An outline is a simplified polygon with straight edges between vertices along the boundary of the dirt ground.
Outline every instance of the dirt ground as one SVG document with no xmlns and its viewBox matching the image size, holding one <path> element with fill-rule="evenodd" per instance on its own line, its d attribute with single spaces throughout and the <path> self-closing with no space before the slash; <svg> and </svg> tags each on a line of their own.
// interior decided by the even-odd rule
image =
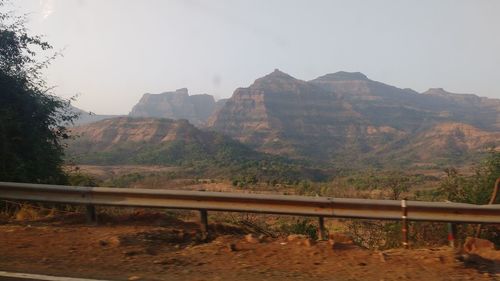
<svg viewBox="0 0 500 281">
<path fill-rule="evenodd" d="M 310 245 L 302 237 L 290 242 L 287 237 L 275 238 L 265 238 L 261 242 L 245 240 L 245 234 L 240 228 L 219 224 L 211 224 L 211 236 L 208 242 L 203 243 L 196 223 L 156 214 L 145 214 L 121 219 L 108 219 L 95 226 L 85 224 L 83 217 L 79 215 L 29 222 L 5 222 L 0 225 L 0 270 L 62 276 L 119 280 L 310 280 L 500 280 L 500 262 L 470 259 L 466 262 L 457 260 L 451 248 L 416 249 L 408 250 L 398 249 L 379 252 L 362 249 L 349 243 L 336 243 L 333 248 L 326 240 Z"/>
</svg>

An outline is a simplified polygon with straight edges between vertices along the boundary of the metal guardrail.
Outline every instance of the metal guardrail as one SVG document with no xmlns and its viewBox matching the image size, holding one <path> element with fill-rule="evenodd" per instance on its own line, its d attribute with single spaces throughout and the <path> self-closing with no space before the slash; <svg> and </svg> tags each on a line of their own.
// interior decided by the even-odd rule
<svg viewBox="0 0 500 281">
<path fill-rule="evenodd" d="M 49 185 L 18 183 L 0 182 L 0 198 L 7 199 L 59 203 L 131 207 L 141 207 L 200 210 L 206 215 L 206 211 L 219 211 L 244 212 L 324 217 L 357 218 L 393 220 L 402 219 L 404 209 L 408 221 L 460 222 L 467 223 L 500 223 L 500 205 L 474 205 L 470 204 L 412 201 L 405 201 L 405 207 L 402 208 L 402 201 L 388 200 L 353 199 L 341 198 L 276 195 L 189 191 L 144 189 L 90 187 L 84 187 Z"/>
</svg>

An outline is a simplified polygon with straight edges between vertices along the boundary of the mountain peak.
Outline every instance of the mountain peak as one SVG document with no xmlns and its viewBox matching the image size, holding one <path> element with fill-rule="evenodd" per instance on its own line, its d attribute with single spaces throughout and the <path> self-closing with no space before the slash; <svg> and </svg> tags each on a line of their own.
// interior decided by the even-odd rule
<svg viewBox="0 0 500 281">
<path fill-rule="evenodd" d="M 289 88 L 290 85 L 295 85 L 298 83 L 306 83 L 302 81 L 295 78 L 288 74 L 283 72 L 276 68 L 274 71 L 262 77 L 257 79 L 250 87 L 257 88 L 283 88 Z"/>
<path fill-rule="evenodd" d="M 188 90 L 187 88 L 182 88 L 175 90 L 175 93 L 184 94 L 185 94 L 189 95 Z"/>
<path fill-rule="evenodd" d="M 288 74 L 276 68 L 274 71 L 263 77 L 261 78 L 272 78 L 277 79 L 275 78 L 282 79 L 295 79 L 295 78 Z"/>
<path fill-rule="evenodd" d="M 369 80 L 367 76 L 360 72 L 352 72 L 340 71 L 338 72 L 332 73 L 321 76 L 315 79 L 316 80 L 340 81 L 344 81 L 365 80 Z"/>
<path fill-rule="evenodd" d="M 449 94 L 451 93 L 447 91 L 442 88 L 430 88 L 425 92 L 422 94 L 431 94 L 438 95 Z"/>
</svg>

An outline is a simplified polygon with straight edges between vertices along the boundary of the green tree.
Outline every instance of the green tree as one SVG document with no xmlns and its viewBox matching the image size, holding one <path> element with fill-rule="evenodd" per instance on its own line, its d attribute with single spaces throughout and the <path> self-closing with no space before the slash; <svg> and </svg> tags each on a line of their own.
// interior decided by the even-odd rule
<svg viewBox="0 0 500 281">
<path fill-rule="evenodd" d="M 458 172 L 455 168 L 447 168 L 444 172 L 446 173 L 446 177 L 441 180 L 439 191 L 444 194 L 447 200 L 454 202 L 458 202 L 462 201 L 465 196 L 463 187 L 465 183 L 465 177 L 460 176 Z"/>
<path fill-rule="evenodd" d="M 11 181 L 45 183 L 62 183 L 67 180 L 62 169 L 64 148 L 61 141 L 68 137 L 65 126 L 72 122 L 74 115 L 69 109 L 69 102 L 54 96 L 42 77 L 42 70 L 47 67 L 55 55 L 40 61 L 38 53 L 50 51 L 52 47 L 40 37 L 29 35 L 25 26 L 26 18 L 14 16 L 12 12 L 7 11 L 7 1 L 0 0 L 0 181 Z"/>
<path fill-rule="evenodd" d="M 401 194 L 408 192 L 410 188 L 413 183 L 411 178 L 401 172 L 393 171 L 383 178 L 382 182 L 390 192 L 390 196 L 392 200 L 397 200 L 401 199 Z"/>
<path fill-rule="evenodd" d="M 478 204 L 487 204 L 490 199 L 496 179 L 500 177 L 500 152 L 496 151 L 492 149 L 489 154 L 474 170 L 474 174 L 470 176 L 461 175 L 454 169 L 449 169 L 445 171 L 447 174 L 446 178 L 440 184 L 439 192 L 447 199 L 454 202 L 458 202 Z M 500 201 L 498 197 L 496 203 Z"/>
</svg>

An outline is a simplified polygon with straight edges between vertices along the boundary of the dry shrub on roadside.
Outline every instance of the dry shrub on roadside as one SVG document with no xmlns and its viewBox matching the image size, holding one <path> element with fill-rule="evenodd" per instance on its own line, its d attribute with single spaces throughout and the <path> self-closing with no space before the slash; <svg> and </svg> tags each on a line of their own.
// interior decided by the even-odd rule
<svg viewBox="0 0 500 281">
<path fill-rule="evenodd" d="M 302 218 L 289 218 L 284 220 L 280 220 L 278 227 L 279 232 L 284 235 L 296 234 L 300 234 L 305 235 L 313 239 L 318 239 L 318 226 L 316 222 L 309 218 Z"/>
<path fill-rule="evenodd" d="M 351 234 L 355 243 L 362 247 L 370 249 L 382 250 L 401 247 L 402 243 L 402 225 L 400 221 L 385 221 L 363 220 L 352 220 L 347 222 L 347 227 L 349 234 Z M 442 246 L 447 244 L 447 236 L 448 232 L 446 223 L 416 222 L 412 222 L 408 224 L 408 237 L 411 247 Z M 462 233 L 461 227 L 459 233 Z"/>
<path fill-rule="evenodd" d="M 44 217 L 40 209 L 36 208 L 29 204 L 22 204 L 15 214 L 14 216 L 15 220 L 19 221 L 32 220 L 36 220 L 41 218 Z"/>
<path fill-rule="evenodd" d="M 395 222 L 368 220 L 351 220 L 346 223 L 348 233 L 352 236 L 354 243 L 364 248 L 380 250 L 391 248 L 399 247 L 401 239 L 399 223 Z"/>
<path fill-rule="evenodd" d="M 310 218 L 291 216 L 282 216 L 261 214 L 245 213 L 213 212 L 211 212 L 210 219 L 215 222 L 220 223 L 224 223 L 236 226 L 248 233 L 262 234 L 270 237 L 287 236 L 291 234 L 301 234 L 306 235 L 313 239 L 317 239 L 317 229 L 318 227 L 317 222 Z"/>
</svg>

